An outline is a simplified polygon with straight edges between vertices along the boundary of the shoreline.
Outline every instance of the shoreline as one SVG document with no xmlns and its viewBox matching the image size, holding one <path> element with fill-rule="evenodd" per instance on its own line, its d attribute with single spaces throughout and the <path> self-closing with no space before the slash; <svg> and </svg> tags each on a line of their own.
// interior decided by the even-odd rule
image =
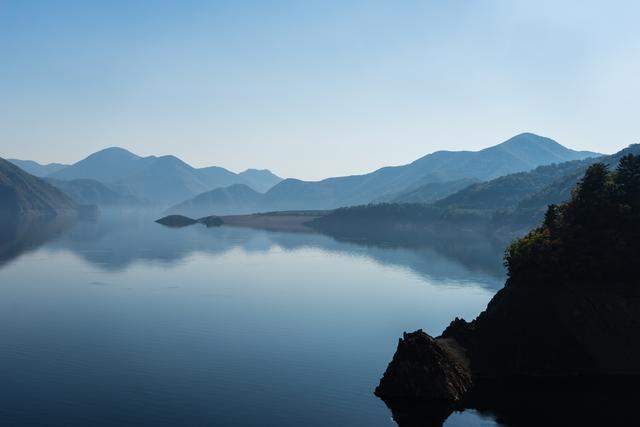
<svg viewBox="0 0 640 427">
<path fill-rule="evenodd" d="M 306 224 L 322 216 L 321 212 L 279 212 L 277 213 L 264 213 L 241 215 L 233 215 L 221 216 L 222 226 L 239 227 L 261 229 L 271 231 L 302 232 L 305 233 L 314 233 L 318 232 Z"/>
</svg>

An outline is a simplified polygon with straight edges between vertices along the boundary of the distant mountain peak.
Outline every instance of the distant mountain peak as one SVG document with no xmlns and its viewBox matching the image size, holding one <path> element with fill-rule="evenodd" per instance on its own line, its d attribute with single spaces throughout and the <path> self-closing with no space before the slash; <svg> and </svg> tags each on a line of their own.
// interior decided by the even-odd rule
<svg viewBox="0 0 640 427">
<path fill-rule="evenodd" d="M 50 177 L 65 180 L 82 178 L 95 179 L 102 182 L 111 182 L 115 180 L 120 176 L 128 174 L 135 168 L 135 166 L 142 158 L 121 147 L 109 147 L 94 153 L 70 166 L 48 176 Z"/>
<path fill-rule="evenodd" d="M 265 192 L 282 181 L 282 178 L 276 175 L 268 169 L 260 169 L 250 168 L 238 174 L 249 186 L 261 192 Z"/>
<path fill-rule="evenodd" d="M 89 158 L 93 157 L 116 156 L 122 156 L 130 158 L 134 158 L 139 159 L 141 157 L 124 148 L 115 146 L 113 147 L 108 147 L 104 149 L 98 151 L 87 157 Z"/>
<path fill-rule="evenodd" d="M 511 139 L 511 140 L 515 139 L 526 138 L 538 138 L 547 140 L 551 140 L 551 138 L 546 137 L 536 134 L 532 132 L 523 132 L 521 133 L 516 135 L 509 139 Z"/>
<path fill-rule="evenodd" d="M 153 163 L 156 167 L 170 165 L 182 166 L 190 169 L 194 169 L 182 160 L 177 157 L 173 155 L 164 155 L 157 157 L 151 157 L 156 161 Z"/>
<path fill-rule="evenodd" d="M 488 149 L 499 147 L 513 146 L 532 145 L 548 145 L 559 146 L 568 149 L 556 141 L 550 138 L 542 136 L 529 132 L 524 132 L 510 138 L 503 142 L 495 146 L 487 148 Z"/>
</svg>

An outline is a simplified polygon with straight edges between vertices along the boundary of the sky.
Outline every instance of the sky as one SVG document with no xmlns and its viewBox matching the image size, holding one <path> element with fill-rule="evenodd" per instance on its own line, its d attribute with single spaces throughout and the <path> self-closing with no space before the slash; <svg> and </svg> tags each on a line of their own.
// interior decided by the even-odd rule
<svg viewBox="0 0 640 427">
<path fill-rule="evenodd" d="M 378 1 L 325 0 L 321 1 L 81 0 L 0 0 L 0 156 L 70 164 L 100 149 L 117 145 L 141 155 L 173 154 L 195 166 L 219 165 L 235 171 L 265 167 L 284 177 L 311 179 L 368 172 L 382 166 L 404 164 L 436 150 L 476 150 L 497 144 L 525 130 L 547 136 L 571 148 L 611 153 L 640 140 L 640 25 L 640 2 L 630 1 Z"/>
</svg>

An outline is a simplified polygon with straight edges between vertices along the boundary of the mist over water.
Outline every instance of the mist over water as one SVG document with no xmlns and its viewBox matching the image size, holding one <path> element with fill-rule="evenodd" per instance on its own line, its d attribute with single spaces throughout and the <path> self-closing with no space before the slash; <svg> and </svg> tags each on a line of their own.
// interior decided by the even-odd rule
<svg viewBox="0 0 640 427">
<path fill-rule="evenodd" d="M 456 316 L 473 319 L 505 281 L 500 271 L 432 248 L 400 248 L 342 242 L 320 234 L 282 233 L 227 227 L 209 229 L 199 226 L 177 229 L 164 228 L 145 216 L 105 216 L 94 222 L 33 222 L 16 227 L 3 241 L 0 268 L 0 376 L 4 384 L 0 393 L 0 420 L 9 425 L 168 425 L 393 426 L 390 410 L 372 394 L 403 332 L 419 328 L 436 335 Z M 450 416 L 447 425 L 494 425 L 491 416 L 482 417 L 472 410 Z"/>
</svg>

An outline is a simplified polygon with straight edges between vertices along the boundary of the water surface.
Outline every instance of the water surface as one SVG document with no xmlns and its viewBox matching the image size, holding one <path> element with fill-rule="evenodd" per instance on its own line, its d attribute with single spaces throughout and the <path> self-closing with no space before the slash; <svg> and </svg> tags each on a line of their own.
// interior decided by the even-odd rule
<svg viewBox="0 0 640 427">
<path fill-rule="evenodd" d="M 502 273 L 434 249 L 385 247 L 342 242 L 319 234 L 282 233 L 227 227 L 208 229 L 198 226 L 179 229 L 165 228 L 141 216 L 105 216 L 96 221 L 71 224 L 61 221 L 21 224 L 3 232 L 0 247 L 0 367 L 0 420 L 3 424 L 79 426 L 91 425 L 342 426 L 394 426 L 390 411 L 372 392 L 393 354 L 401 332 L 420 328 L 438 335 L 454 317 L 475 318 L 503 282 Z M 452 415 L 445 425 L 496 425 L 492 416 L 469 411 Z"/>
</svg>

